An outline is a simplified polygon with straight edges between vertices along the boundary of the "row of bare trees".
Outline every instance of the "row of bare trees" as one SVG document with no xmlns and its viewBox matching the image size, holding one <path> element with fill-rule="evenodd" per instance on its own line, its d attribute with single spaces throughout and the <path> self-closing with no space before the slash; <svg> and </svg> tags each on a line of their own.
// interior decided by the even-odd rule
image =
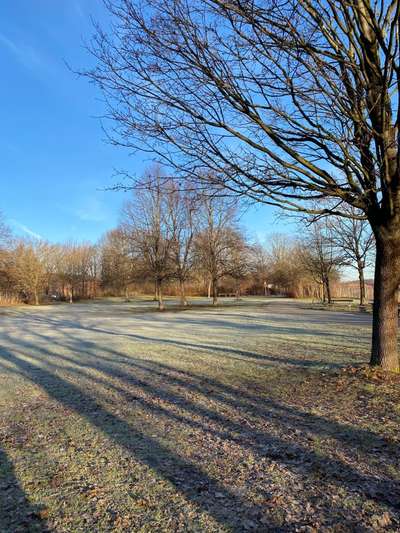
<svg viewBox="0 0 400 533">
<path fill-rule="evenodd" d="M 202 187 L 217 185 L 235 195 L 313 215 L 349 218 L 348 205 L 355 211 L 349 216 L 368 221 L 375 238 L 376 250 L 371 364 L 393 371 L 400 370 L 397 338 L 400 273 L 400 1 L 389 1 L 261 0 L 105 0 L 111 21 L 106 31 L 98 26 L 90 49 L 96 60 L 95 68 L 84 73 L 104 91 L 112 125 L 110 136 L 115 144 L 133 149 L 143 149 Z"/>
<path fill-rule="evenodd" d="M 158 300 L 160 309 L 164 309 L 163 292 L 165 284 L 173 279 L 178 285 L 182 305 L 187 305 L 185 286 L 194 276 L 202 275 L 209 285 L 214 304 L 217 304 L 219 280 L 228 275 L 239 283 L 245 277 L 249 262 L 248 253 L 248 245 L 237 223 L 237 213 L 230 203 L 220 197 L 212 197 L 191 192 L 182 192 L 171 180 L 167 181 L 159 176 L 149 176 L 145 184 L 124 207 L 119 227 L 106 235 L 102 243 L 102 272 L 103 282 L 127 291 L 129 284 L 151 279 L 154 284 L 155 296 Z"/>
<path fill-rule="evenodd" d="M 129 296 L 130 290 L 143 292 L 151 284 L 160 309 L 164 308 L 164 292 L 166 287 L 179 294 L 182 306 L 187 305 L 187 287 L 197 286 L 197 293 L 205 293 L 217 305 L 219 289 L 237 296 L 243 291 L 253 294 L 276 293 L 301 297 L 319 297 L 329 303 L 332 298 L 332 285 L 339 281 L 343 268 L 352 267 L 358 271 L 360 286 L 360 304 L 365 304 L 365 269 L 372 260 L 373 238 L 365 222 L 353 219 L 340 220 L 299 221 L 299 238 L 274 235 L 263 245 L 251 243 L 239 226 L 237 209 L 224 197 L 201 194 L 191 191 L 182 192 L 171 179 L 164 178 L 157 173 L 148 174 L 144 185 L 122 208 L 120 225 L 106 234 L 97 245 L 69 243 L 61 244 L 14 239 L 4 222 L 0 226 L 0 288 L 3 299 L 16 299 L 37 304 L 42 300 L 63 299 L 73 302 L 77 298 L 90 298 L 102 293 Z"/>
<path fill-rule="evenodd" d="M 300 220 L 299 227 L 302 237 L 290 240 L 277 237 L 270 239 L 266 246 L 251 244 L 238 226 L 237 211 L 226 197 L 205 195 L 190 187 L 183 190 L 170 178 L 165 178 L 157 171 L 147 174 L 131 200 L 123 208 L 120 226 L 106 235 L 101 246 L 101 258 L 102 285 L 126 293 L 130 284 L 151 280 L 154 284 L 155 297 L 159 302 L 159 308 L 164 309 L 163 292 L 164 285 L 172 281 L 177 283 L 182 305 L 187 305 L 185 286 L 201 277 L 208 286 L 208 296 L 217 304 L 219 286 L 222 280 L 230 279 L 237 294 L 244 288 L 253 293 L 273 291 L 296 296 L 311 296 L 320 295 L 324 301 L 330 302 L 332 298 L 332 283 L 337 282 L 343 268 L 355 268 L 358 272 L 360 288 L 360 305 L 365 304 L 365 270 L 373 261 L 373 236 L 366 221 L 351 217 L 344 219 Z"/>
<path fill-rule="evenodd" d="M 95 245 L 69 243 L 57 245 L 35 240 L 27 240 L 14 238 L 8 228 L 3 224 L 0 228 L 0 301 L 11 302 L 21 301 L 38 305 L 42 300 L 65 299 L 71 302 L 77 297 L 91 297 L 95 295 L 97 286 L 98 251 Z"/>
</svg>

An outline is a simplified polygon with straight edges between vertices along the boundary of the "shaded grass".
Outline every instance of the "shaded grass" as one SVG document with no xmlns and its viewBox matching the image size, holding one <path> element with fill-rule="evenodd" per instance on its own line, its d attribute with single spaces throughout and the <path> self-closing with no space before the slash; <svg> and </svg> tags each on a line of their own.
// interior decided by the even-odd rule
<svg viewBox="0 0 400 533">
<path fill-rule="evenodd" d="M 0 395 L 0 434 L 6 467 L 2 469 L 2 492 L 8 483 L 21 498 L 19 508 L 0 507 L 0 531 L 18 530 L 95 531 L 395 531 L 399 530 L 399 386 L 358 371 L 342 371 L 339 364 L 354 362 L 349 337 L 356 328 L 360 345 L 356 361 L 365 360 L 368 348 L 369 323 L 342 324 L 339 315 L 326 325 L 311 311 L 308 315 L 278 307 L 269 314 L 257 305 L 239 309 L 137 317 L 105 311 L 89 318 L 83 306 L 74 316 L 39 313 L 6 322 L 2 328 Z"/>
</svg>

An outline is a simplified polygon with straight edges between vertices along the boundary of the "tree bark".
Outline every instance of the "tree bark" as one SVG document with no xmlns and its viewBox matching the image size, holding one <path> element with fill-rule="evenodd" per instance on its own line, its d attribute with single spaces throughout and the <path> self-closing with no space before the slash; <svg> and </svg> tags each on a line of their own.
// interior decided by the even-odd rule
<svg viewBox="0 0 400 533">
<path fill-rule="evenodd" d="M 376 256 L 374 286 L 373 321 L 372 346 L 370 365 L 379 366 L 387 371 L 399 372 L 398 337 L 398 289 L 400 281 L 400 230 L 389 231 L 385 229 L 374 230 L 376 241 Z"/>
<path fill-rule="evenodd" d="M 212 282 L 212 293 L 213 299 L 212 301 L 213 305 L 217 305 L 218 303 L 218 283 L 217 279 L 213 279 Z"/>
<path fill-rule="evenodd" d="M 211 298 L 211 292 L 212 284 L 212 280 L 210 279 L 208 283 L 208 298 Z"/>
<path fill-rule="evenodd" d="M 360 294 L 359 301 L 361 306 L 365 305 L 365 298 L 366 292 L 365 288 L 364 267 L 360 262 L 358 265 L 359 284 Z"/>
<path fill-rule="evenodd" d="M 241 290 L 240 283 L 239 283 L 236 288 L 235 295 L 235 299 L 238 300 L 240 299 L 240 294 Z"/>
<path fill-rule="evenodd" d="M 325 280 L 326 292 L 327 300 L 328 304 L 331 304 L 332 299 L 331 294 L 331 290 L 329 276 L 326 276 Z"/>
<path fill-rule="evenodd" d="M 157 280 L 157 287 L 158 303 L 158 307 L 159 311 L 163 311 L 165 308 L 162 293 L 162 282 L 161 280 Z"/>
<path fill-rule="evenodd" d="M 34 294 L 34 298 L 36 307 L 38 304 L 39 306 L 39 299 L 37 290 L 35 289 Z"/>
<path fill-rule="evenodd" d="M 187 306 L 188 304 L 185 293 L 185 287 L 184 282 L 183 280 L 179 280 L 180 296 L 180 302 L 182 306 Z"/>
<path fill-rule="evenodd" d="M 159 299 L 159 293 L 158 295 L 159 287 L 159 283 L 157 279 L 156 279 L 154 283 L 154 296 L 153 300 L 156 301 L 160 300 Z"/>
</svg>

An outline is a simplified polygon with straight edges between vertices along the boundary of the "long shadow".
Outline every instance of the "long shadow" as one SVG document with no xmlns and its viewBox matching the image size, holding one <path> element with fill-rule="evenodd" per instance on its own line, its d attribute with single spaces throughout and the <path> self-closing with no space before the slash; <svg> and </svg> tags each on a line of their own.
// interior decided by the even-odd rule
<svg viewBox="0 0 400 533">
<path fill-rule="evenodd" d="M 102 328 L 98 326 L 84 325 L 78 322 L 63 320 L 61 325 L 59 321 L 52 319 L 35 317 L 35 321 L 51 325 L 60 330 L 67 329 L 76 329 L 120 337 L 133 338 L 143 342 L 153 342 L 185 347 L 197 350 L 207 350 L 216 351 L 222 353 L 229 353 L 261 361 L 267 361 L 292 365 L 296 366 L 313 367 L 329 366 L 333 368 L 343 366 L 339 363 L 327 362 L 310 359 L 301 359 L 268 355 L 230 347 L 206 344 L 201 343 L 197 344 L 174 339 L 167 339 L 156 337 L 152 337 L 135 333 L 123 333 Z M 274 335 L 303 335 L 307 337 L 314 337 L 315 332 L 302 328 L 298 328 L 294 327 L 290 328 L 275 328 L 266 325 L 264 333 L 271 333 Z M 203 326 L 208 325 L 206 321 L 197 321 L 188 319 L 184 322 L 189 325 L 194 324 Z M 313 342 L 311 338 L 301 340 L 308 345 L 316 344 L 319 351 L 323 351 L 319 342 Z M 335 333 L 318 332 L 318 336 L 337 338 L 339 334 Z M 350 341 L 354 344 L 354 337 L 346 335 L 339 335 L 342 339 Z M 329 347 L 342 349 L 344 345 L 329 342 Z M 298 340 L 284 338 L 285 343 L 292 342 L 298 344 Z M 209 326 L 216 325 L 211 320 Z M 236 329 L 240 331 L 240 326 L 236 325 Z"/>
<path fill-rule="evenodd" d="M 330 361 L 317 360 L 298 358 L 280 357 L 252 352 L 245 350 L 230 347 L 199 343 L 199 344 L 173 339 L 168 339 L 131 333 L 122 333 L 105 329 L 104 328 L 84 325 L 74 322 L 63 321 L 61 327 L 57 320 L 46 320 L 46 322 L 60 330 L 69 329 L 75 329 L 110 335 L 116 337 L 128 338 L 137 340 L 141 342 L 165 344 L 179 347 L 188 348 L 198 351 L 213 351 L 224 354 L 227 358 L 229 354 L 237 355 L 241 358 L 246 358 L 260 361 L 277 363 L 303 367 L 314 367 L 319 368 L 326 366 L 333 368 L 338 368 L 344 365 Z"/>
<path fill-rule="evenodd" d="M 30 503 L 15 474 L 13 465 L 5 451 L 0 448 L 0 533 L 23 533 L 21 532 L 41 533 L 48 532 L 49 530 L 39 515 L 40 507 Z"/>
<path fill-rule="evenodd" d="M 81 362 L 65 356 L 59 358 L 69 361 L 76 366 L 102 372 L 106 376 L 115 378 L 130 385 L 154 398 L 158 398 L 187 411 L 189 416 L 176 415 L 169 410 L 144 400 L 136 394 L 132 394 L 101 379 L 90 376 L 91 380 L 115 389 L 123 395 L 125 401 L 132 401 L 141 403 L 143 407 L 160 415 L 176 419 L 178 422 L 210 432 L 223 439 L 229 439 L 249 449 L 263 457 L 268 457 L 288 466 L 293 470 L 297 469 L 296 462 L 302 470 L 306 464 L 311 477 L 316 466 L 326 479 L 337 485 L 344 485 L 371 499 L 395 509 L 400 501 L 400 486 L 396 481 L 362 474 L 350 466 L 335 458 L 330 458 L 307 449 L 302 445 L 287 441 L 255 428 L 250 431 L 246 423 L 245 417 L 263 416 L 267 420 L 275 417 L 274 426 L 279 425 L 284 434 L 290 434 L 294 429 L 308 431 L 319 436 L 326 436 L 342 441 L 355 451 L 358 445 L 368 453 L 368 447 L 381 450 L 389 459 L 396 451 L 391 444 L 372 432 L 346 426 L 306 412 L 300 412 L 292 407 L 286 406 L 272 400 L 262 400 L 262 409 L 259 408 L 253 395 L 240 391 L 241 397 L 238 398 L 238 391 L 213 380 L 206 380 L 208 386 L 205 391 L 204 383 L 194 383 L 193 380 L 199 380 L 199 376 L 174 369 L 157 363 L 145 364 L 131 360 L 129 366 L 148 373 L 147 378 L 142 379 L 134 375 L 130 375 L 102 362 L 102 358 L 97 358 L 92 362 Z M 154 386 L 151 379 L 156 374 L 164 384 L 172 384 L 210 398 L 232 408 L 243 412 L 243 423 L 231 420 L 225 416 L 198 403 L 194 404 L 184 394 Z M 163 367 L 183 376 L 178 378 L 158 368 Z M 217 431 L 210 429 L 210 424 L 219 424 L 221 429 Z M 67 368 L 71 372 L 82 375 L 77 369 Z M 38 367 L 32 365 L 32 371 L 39 372 Z M 199 415 L 207 424 L 197 421 Z M 58 371 L 57 365 L 53 366 Z"/>
<path fill-rule="evenodd" d="M 380 435 L 367 430 L 347 426 L 336 421 L 330 421 L 321 416 L 307 412 L 303 412 L 269 398 L 262 397 L 249 391 L 225 385 L 209 376 L 203 376 L 158 362 L 129 357 L 119 351 L 108 347 L 101 349 L 110 356 L 99 355 L 97 344 L 90 342 L 80 342 L 64 340 L 62 345 L 73 352 L 85 350 L 85 360 L 54 353 L 43 346 L 38 349 L 49 358 L 48 366 L 62 370 L 53 360 L 62 360 L 76 367 L 100 371 L 107 376 L 116 378 L 129 385 L 149 387 L 152 377 L 157 376 L 162 383 L 176 385 L 204 397 L 211 398 L 234 409 L 238 408 L 248 415 L 268 419 L 271 414 L 272 410 L 282 416 L 282 423 L 293 427 L 305 424 L 312 429 L 313 425 L 318 425 L 318 432 L 337 440 L 348 441 L 362 448 L 367 444 L 373 447 L 380 447 L 384 441 Z M 17 346 L 28 350 L 31 354 L 36 346 L 21 340 L 13 340 Z M 132 375 L 132 370 L 138 370 L 147 374 L 147 382 L 139 380 L 136 373 Z M 50 342 L 50 338 L 42 334 L 34 333 L 46 342 Z M 71 366 L 64 370 L 75 371 Z M 122 364 L 126 370 L 119 369 Z M 89 350 L 92 345 L 93 353 Z M 159 395 L 161 390 L 156 390 Z"/>
<path fill-rule="evenodd" d="M 96 400 L 73 384 L 52 373 L 29 362 L 2 348 L 1 355 L 6 359 L 14 364 L 19 370 L 20 375 L 38 385 L 57 401 L 73 410 L 86 419 L 113 441 L 127 450 L 133 457 L 146 464 L 158 474 L 175 486 L 177 490 L 201 509 L 209 513 L 217 522 L 233 531 L 242 531 L 242 522 L 246 517 L 250 520 L 254 518 L 260 510 L 237 496 L 223 485 L 210 477 L 198 467 L 175 454 L 169 449 L 161 444 L 155 439 L 146 435 L 119 417 L 102 408 Z M 219 493 L 229 506 L 222 506 L 220 502 L 214 495 Z M 235 508 L 235 515 L 230 509 Z"/>
<path fill-rule="evenodd" d="M 84 354 L 86 361 L 54 353 L 36 344 L 30 344 L 19 339 L 12 339 L 15 345 L 28 349 L 31 356 L 37 350 L 50 358 L 52 362 L 42 361 L 55 370 L 52 372 L 30 363 L 9 351 L 4 351 L 4 356 L 19 368 L 21 375 L 43 387 L 49 394 L 85 417 L 94 425 L 140 460 L 147 464 L 170 482 L 189 499 L 211 514 L 222 524 L 236 530 L 241 530 L 240 518 L 228 517 L 215 501 L 214 491 L 223 493 L 230 505 L 236 506 L 241 516 L 254 516 L 255 509 L 207 476 L 201 469 L 176 455 L 117 416 L 102 408 L 95 399 L 76 386 L 55 375 L 54 371 L 61 371 L 79 374 L 79 368 L 92 369 L 104 373 L 103 385 L 112 386 L 107 380 L 108 376 L 146 392 L 150 397 L 161 398 L 186 410 L 188 415 L 183 416 L 149 402 L 121 388 L 117 388 L 126 401 L 142 402 L 143 407 L 163 416 L 173 418 L 178 422 L 207 431 L 223 439 L 229 439 L 259 454 L 280 462 L 293 470 L 297 469 L 296 462 L 312 478 L 314 466 L 318 465 L 322 485 L 332 483 L 345 486 L 352 491 L 386 506 L 398 513 L 400 498 L 400 487 L 397 481 L 360 473 L 354 468 L 337 459 L 328 458 L 269 434 L 267 430 L 256 430 L 246 424 L 246 417 L 275 418 L 273 424 L 282 428 L 287 433 L 299 428 L 316 434 L 331 437 L 348 444 L 355 452 L 359 446 L 368 452 L 368 445 L 372 448 L 371 455 L 381 453 L 388 458 L 397 452 L 378 435 L 366 430 L 347 426 L 310 413 L 303 412 L 252 392 L 226 385 L 216 380 L 160 363 L 135 359 L 115 350 L 102 348 L 108 357 L 98 354 L 98 345 L 72 337 L 57 321 L 53 324 L 65 338 L 61 345 L 73 351 Z M 179 392 L 168 390 L 169 385 L 198 394 L 230 407 L 232 411 L 243 411 L 243 425 L 210 408 L 195 403 Z M 86 328 L 73 322 L 70 327 L 121 336 L 136 337 L 142 342 L 149 342 L 149 337 L 112 332 L 98 328 Z M 57 367 L 57 359 L 66 361 L 78 368 Z M 50 342 L 50 338 L 33 331 L 31 333 Z M 282 531 L 278 526 L 271 524 L 271 531 Z M 154 386 L 155 375 L 163 385 Z M 90 375 L 90 380 L 100 382 L 99 378 Z M 121 364 L 125 366 L 125 371 L 115 366 Z M 144 373 L 144 378 L 138 377 L 138 372 Z M 212 424 L 218 424 L 219 429 L 212 428 Z M 186 486 L 187 478 L 191 478 L 190 484 Z M 163 458 L 167 459 L 167 465 L 163 464 Z M 164 342 L 158 338 L 153 342 Z M 169 341 L 178 345 L 180 341 Z"/>
</svg>

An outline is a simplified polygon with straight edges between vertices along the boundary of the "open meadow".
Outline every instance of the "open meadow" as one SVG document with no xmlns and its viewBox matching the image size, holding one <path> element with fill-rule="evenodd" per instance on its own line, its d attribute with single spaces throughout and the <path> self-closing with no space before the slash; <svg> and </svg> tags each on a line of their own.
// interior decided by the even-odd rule
<svg viewBox="0 0 400 533">
<path fill-rule="evenodd" d="M 0 531 L 4 533 L 34 531 L 76 532 L 115 531 L 171 532 L 264 531 L 400 531 L 400 455 L 399 451 L 400 387 L 395 378 L 387 381 L 361 367 L 369 359 L 371 318 L 369 314 L 313 310 L 294 300 L 247 298 L 240 303 L 215 308 L 196 306 L 184 311 L 152 312 L 152 302 L 112 300 L 105 302 L 0 309 L 0 492 Z"/>
</svg>

